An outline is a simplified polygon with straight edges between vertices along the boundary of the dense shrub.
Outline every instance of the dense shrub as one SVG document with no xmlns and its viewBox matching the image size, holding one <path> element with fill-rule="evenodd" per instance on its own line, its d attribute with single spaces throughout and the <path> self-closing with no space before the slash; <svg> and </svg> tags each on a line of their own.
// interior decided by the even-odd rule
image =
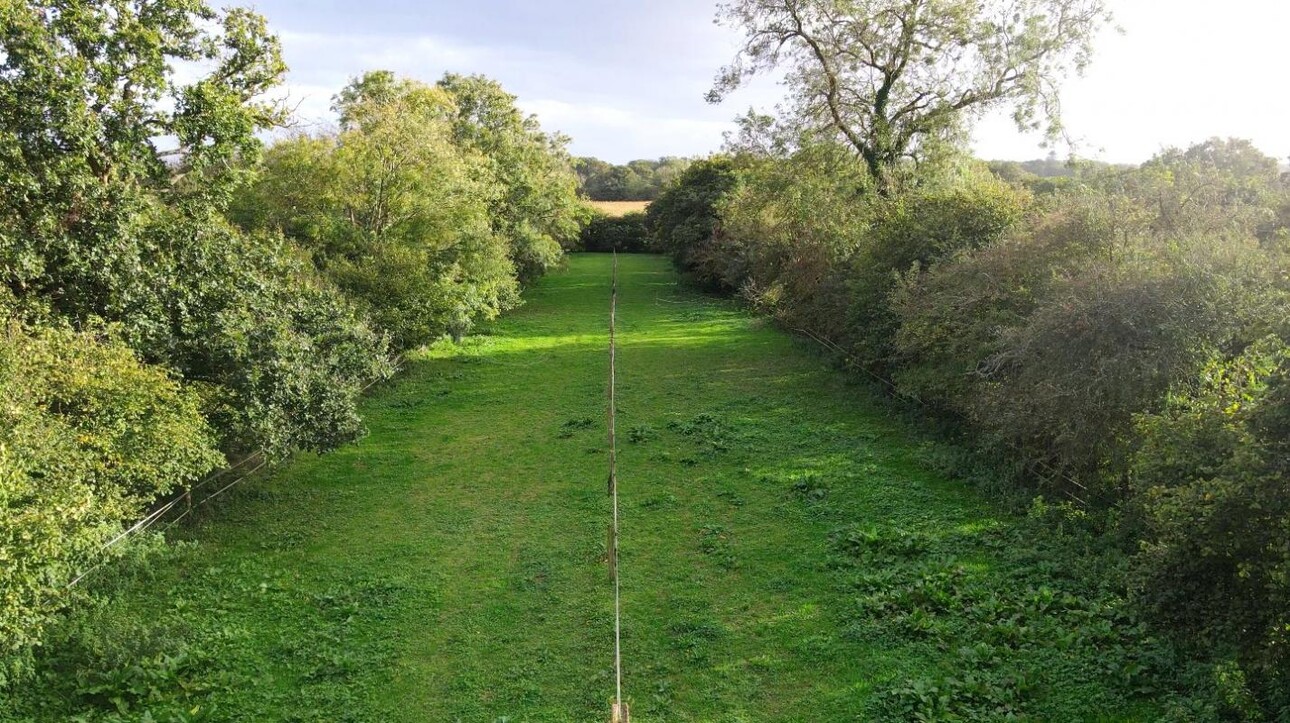
<svg viewBox="0 0 1290 723">
<path fill-rule="evenodd" d="M 324 280 L 283 239 L 266 234 L 246 235 L 213 218 L 194 228 L 179 220 L 147 230 L 147 244 L 152 250 L 150 274 L 156 274 L 147 293 L 137 293 L 138 302 L 118 315 L 124 334 L 145 359 L 177 369 L 202 390 L 205 412 L 221 434 L 221 445 L 230 452 L 263 448 L 277 456 L 296 448 L 324 451 L 358 438 L 364 430 L 357 415 L 358 392 L 365 383 L 392 373 L 384 339 L 371 330 L 350 301 Z"/>
<path fill-rule="evenodd" d="M 1003 236 L 1021 220 L 1030 197 L 980 171 L 970 171 L 955 183 L 930 186 L 902 196 L 884 199 L 873 194 L 871 181 L 850 155 L 833 146 L 812 145 L 785 159 L 744 158 L 724 162 L 742 181 L 730 184 L 698 164 L 650 208 L 653 228 L 660 244 L 671 248 L 678 265 L 711 286 L 735 291 L 791 328 L 807 330 L 833 340 L 874 369 L 885 367 L 898 323 L 887 301 L 902 273 L 921 271 L 960 250 L 985 247 Z"/>
<path fill-rule="evenodd" d="M 902 275 L 911 279 L 957 253 L 986 247 L 1002 238 L 1019 224 L 1029 201 L 1028 195 L 982 174 L 970 174 L 954 184 L 921 189 L 889 199 L 877 207 L 868 237 L 845 262 L 847 301 L 845 329 L 841 330 L 842 340 L 856 360 L 885 375 L 891 373 L 892 342 L 901 325 L 888 300 Z"/>
<path fill-rule="evenodd" d="M 223 462 L 215 447 L 216 437 L 201 414 L 199 397 L 160 369 L 143 364 L 107 327 L 77 332 L 64 325 L 33 329 L 9 321 L 0 331 L 0 642 L 0 684 L 22 671 L 26 652 L 39 641 L 50 616 L 65 603 L 67 583 L 92 560 L 95 552 L 153 499 L 197 478 Z"/>
<path fill-rule="evenodd" d="M 908 276 L 892 299 L 899 320 L 896 380 L 902 391 L 956 411 L 996 458 L 1015 459 L 1052 487 L 1101 508 L 1117 510 L 1118 534 L 1136 548 L 1132 583 L 1141 606 L 1168 631 L 1205 642 L 1206 650 L 1230 657 L 1266 709 L 1285 705 L 1285 608 L 1284 549 L 1286 477 L 1267 462 L 1277 447 L 1256 431 L 1256 417 L 1275 414 L 1280 342 L 1255 342 L 1269 334 L 1282 334 L 1289 311 L 1285 253 L 1266 240 L 1277 233 L 1273 203 L 1280 193 L 1274 163 L 1252 157 L 1247 143 L 1211 141 L 1184 152 L 1169 151 L 1136 171 L 1103 178 L 1048 198 L 1021 231 L 983 249 L 963 253 L 922 275 Z"/>
<path fill-rule="evenodd" d="M 600 215 L 593 217 L 583 230 L 579 242 L 579 249 L 588 252 L 604 252 L 615 251 L 627 253 L 644 253 L 652 251 L 652 246 L 645 222 L 645 213 L 630 213 L 619 217 Z"/>
<path fill-rule="evenodd" d="M 780 162 L 762 162 L 743 158 L 745 182 L 728 194 L 721 206 L 723 232 L 710 264 L 719 271 L 724 286 L 735 289 L 764 312 L 771 313 L 787 327 L 831 335 L 841 330 L 835 323 L 846 318 L 846 280 L 840 269 L 866 240 L 877 202 L 866 195 L 869 180 L 852 165 L 849 158 L 829 146 L 814 146 Z"/>
<path fill-rule="evenodd" d="M 718 207 L 728 193 L 740 184 L 740 170 L 731 158 L 717 157 L 690 165 L 677 181 L 646 209 L 646 222 L 659 251 L 672 255 L 678 266 L 690 272 L 699 283 L 716 288 L 730 288 L 726 278 L 716 267 L 724 263 L 724 255 L 719 251 L 720 227 Z"/>
<path fill-rule="evenodd" d="M 224 216 L 231 199 L 256 171 L 261 146 L 256 134 L 283 121 L 283 109 L 261 100 L 285 72 L 277 42 L 261 18 L 241 8 L 216 12 L 199 1 L 162 0 L 147 5 L 37 2 L 0 4 L 0 199 L 0 540 L 0 669 L 14 674 L 51 614 L 68 603 L 67 581 L 88 563 L 87 556 L 160 497 L 224 462 L 221 454 L 263 449 L 276 458 L 296 449 L 328 450 L 363 434 L 356 403 L 363 384 L 391 373 L 386 335 L 373 330 L 361 308 L 278 233 L 240 232 Z M 447 264 L 446 277 L 461 273 L 461 264 Z"/>
<path fill-rule="evenodd" d="M 697 164 L 651 208 L 652 231 L 681 267 L 709 286 L 736 291 L 786 325 L 820 339 L 949 425 L 1010 484 L 1067 497 L 1098 514 L 1101 526 L 1129 549 L 1132 573 L 1108 583 L 1132 588 L 1141 611 L 1218 662 L 1230 710 L 1283 710 L 1287 699 L 1287 525 L 1285 320 L 1290 318 L 1286 188 L 1275 163 L 1244 141 L 1216 140 L 1164 153 L 1137 168 L 1088 168 L 1036 197 L 966 164 L 924 179 L 900 194 L 877 198 L 846 156 L 808 145 L 781 156 L 740 157 Z"/>
<path fill-rule="evenodd" d="M 1233 359 L 1212 361 L 1203 371 L 1200 384 L 1171 395 L 1162 410 L 1137 418 L 1137 448 L 1132 458 L 1133 512 L 1142 517 L 1142 552 L 1137 556 L 1132 583 L 1143 603 L 1172 628 L 1191 632 L 1223 653 L 1248 660 L 1275 706 L 1290 711 L 1290 487 L 1290 347 L 1284 338 L 1273 336 L 1258 341 Z"/>
</svg>

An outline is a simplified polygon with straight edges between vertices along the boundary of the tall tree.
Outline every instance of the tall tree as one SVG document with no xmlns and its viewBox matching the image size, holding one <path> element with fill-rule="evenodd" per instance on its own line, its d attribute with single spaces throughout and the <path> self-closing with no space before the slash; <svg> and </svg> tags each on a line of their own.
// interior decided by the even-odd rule
<svg viewBox="0 0 1290 723">
<path fill-rule="evenodd" d="M 506 92 L 499 83 L 483 76 L 447 74 L 436 84 L 451 97 L 457 111 L 454 136 L 458 144 L 485 157 L 502 191 L 491 208 L 495 231 L 510 242 L 512 259 L 522 281 L 531 281 L 558 263 L 562 256 L 562 247 L 576 242 L 585 214 L 577 195 L 578 180 L 573 170 L 573 163 L 565 148 L 569 139 L 561 135 L 544 133 L 535 116 L 523 114 L 516 105 L 516 97 Z"/>
<path fill-rule="evenodd" d="M 355 403 L 360 384 L 385 369 L 382 343 L 336 292 L 306 271 L 277 239 L 238 234 L 222 217 L 231 196 L 255 170 L 261 144 L 256 134 L 284 118 L 281 106 L 265 98 L 285 73 L 278 42 L 259 15 L 238 7 L 216 12 L 203 0 L 0 0 L 0 201 L 0 287 L 7 288 L 24 314 L 60 316 L 79 328 L 104 320 L 119 324 L 121 337 L 146 362 L 161 364 L 204 388 L 204 409 L 226 450 L 328 448 L 361 434 Z"/>
<path fill-rule="evenodd" d="M 923 160 L 938 145 L 959 140 L 970 122 L 986 111 L 1011 105 L 1015 122 L 1023 129 L 1044 129 L 1052 138 L 1061 135 L 1058 83 L 1072 71 L 1081 72 L 1090 60 L 1092 38 L 1111 19 L 1102 0 L 737 0 L 720 6 L 719 21 L 743 30 L 745 41 L 732 63 L 723 69 L 709 94 L 709 102 L 719 102 L 753 75 L 779 69 L 786 73 L 785 82 L 792 90 L 790 120 L 804 132 L 832 135 L 852 148 L 862 159 L 883 194 L 891 193 L 902 162 Z"/>
<path fill-rule="evenodd" d="M 317 267 L 362 304 L 372 320 L 401 348 L 417 347 L 447 332 L 462 334 L 480 319 L 491 318 L 518 301 L 518 288 L 507 242 L 494 230 L 490 210 L 504 190 L 494 177 L 487 157 L 456 142 L 458 108 L 446 90 L 375 70 L 355 79 L 336 96 L 333 107 L 341 117 L 341 132 L 284 139 L 268 150 L 263 175 L 240 195 L 234 208 L 236 220 L 249 229 L 280 230 L 311 253 Z"/>
</svg>

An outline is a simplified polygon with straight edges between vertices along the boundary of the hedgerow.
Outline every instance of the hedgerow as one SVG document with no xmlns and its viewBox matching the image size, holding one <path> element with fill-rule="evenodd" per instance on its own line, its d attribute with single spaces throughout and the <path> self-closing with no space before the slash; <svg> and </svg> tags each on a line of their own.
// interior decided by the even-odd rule
<svg viewBox="0 0 1290 723">
<path fill-rule="evenodd" d="M 995 488 L 1060 497 L 1094 513 L 1132 561 L 1116 583 L 1136 600 L 1135 611 L 1228 672 L 1266 714 L 1286 709 L 1287 576 L 1285 539 L 1290 519 L 1285 482 L 1285 320 L 1290 317 L 1290 273 L 1285 206 L 1290 191 L 1275 162 L 1245 142 L 1214 139 L 1185 150 L 1168 150 L 1138 168 L 1094 168 L 1038 195 L 989 176 L 971 161 L 936 168 L 898 193 L 876 195 L 856 164 L 809 143 L 781 155 L 749 155 L 697 163 L 650 208 L 655 237 L 700 284 L 736 292 L 787 326 L 812 336 L 964 441 L 994 470 Z M 730 181 L 716 185 L 704 169 L 716 168 Z M 655 209 L 686 208 L 685 214 L 661 215 Z"/>
<path fill-rule="evenodd" d="M 357 408 L 362 388 L 393 373 L 393 354 L 467 329 L 518 304 L 520 284 L 554 266 L 578 233 L 585 212 L 562 137 L 546 135 L 496 83 L 485 78 L 448 76 L 435 88 L 373 72 L 337 94 L 341 133 L 285 140 L 270 149 L 266 166 L 260 134 L 287 121 L 286 108 L 266 99 L 285 75 L 279 42 L 261 16 L 240 7 L 217 11 L 201 0 L 164 0 L 147 4 L 39 0 L 0 4 L 0 268 L 0 646 L 0 684 L 16 679 L 50 618 L 73 601 L 67 585 L 101 558 L 100 548 L 161 499 L 221 465 L 257 451 L 276 461 L 300 449 L 325 453 L 366 433 Z"/>
</svg>

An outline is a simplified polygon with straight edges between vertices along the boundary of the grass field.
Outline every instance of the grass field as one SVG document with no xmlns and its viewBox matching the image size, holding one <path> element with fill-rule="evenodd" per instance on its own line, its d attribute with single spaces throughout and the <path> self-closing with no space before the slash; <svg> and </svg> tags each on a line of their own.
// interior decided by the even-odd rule
<svg viewBox="0 0 1290 723">
<path fill-rule="evenodd" d="M 640 212 L 644 212 L 649 205 L 650 201 L 587 201 L 588 205 L 600 212 L 611 217 L 620 217 L 631 213 Z"/>
<path fill-rule="evenodd" d="M 609 257 L 580 256 L 532 289 L 525 307 L 461 346 L 444 345 L 412 360 L 402 379 L 376 392 L 365 407 L 371 434 L 364 442 L 323 457 L 302 457 L 219 504 L 182 535 L 191 541 L 94 581 L 101 604 L 86 606 L 41 654 L 42 682 L 8 703 L 11 720 L 249 721 L 546 722 L 605 721 L 612 692 L 611 600 L 604 555 L 607 520 L 605 410 Z M 1117 601 L 1098 593 L 1093 565 L 1078 553 L 1079 537 L 1045 541 L 1028 521 L 994 511 L 973 493 L 929 470 L 916 435 L 810 350 L 731 305 L 687 292 L 662 258 L 621 257 L 619 428 L 625 688 L 637 723 L 952 719 L 1151 720 L 1156 712 L 1136 666 L 1150 668 L 1149 652 L 1118 625 Z"/>
</svg>

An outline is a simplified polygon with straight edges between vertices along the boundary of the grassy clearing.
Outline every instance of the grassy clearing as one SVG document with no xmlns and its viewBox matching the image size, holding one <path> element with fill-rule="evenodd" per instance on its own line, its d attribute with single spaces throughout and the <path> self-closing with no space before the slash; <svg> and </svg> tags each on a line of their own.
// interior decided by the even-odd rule
<svg viewBox="0 0 1290 723">
<path fill-rule="evenodd" d="M 610 593 L 603 558 L 607 517 L 604 409 L 609 258 L 583 255 L 533 289 L 526 307 L 462 346 L 439 347 L 413 360 L 403 379 L 378 392 L 365 406 L 372 436 L 335 454 L 301 459 L 227 500 L 184 533 L 192 540 L 96 582 L 103 603 L 85 608 L 42 655 L 43 679 L 7 702 L 13 720 L 162 721 L 589 721 L 605 719 L 612 690 Z M 621 257 L 620 453 L 625 684 L 637 721 L 792 721 L 998 719 L 1011 713 L 1035 720 L 1153 720 L 1149 671 L 1163 664 L 1122 625 L 1116 599 L 1096 589 L 1096 557 L 1081 555 L 1079 535 L 1043 542 L 1028 522 L 994 512 L 974 494 L 928 470 L 912 433 L 816 356 L 735 307 L 688 293 L 662 258 Z"/>
<path fill-rule="evenodd" d="M 631 213 L 641 213 L 645 211 L 651 202 L 647 201 L 587 201 L 587 204 L 602 214 L 612 217 L 621 217 Z"/>
</svg>

